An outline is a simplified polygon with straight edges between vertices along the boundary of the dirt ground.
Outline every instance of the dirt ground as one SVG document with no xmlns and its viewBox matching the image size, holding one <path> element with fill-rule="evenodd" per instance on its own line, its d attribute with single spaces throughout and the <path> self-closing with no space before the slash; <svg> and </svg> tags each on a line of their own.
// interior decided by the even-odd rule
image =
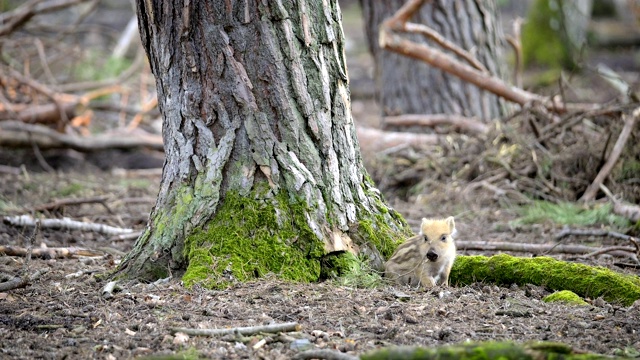
<svg viewBox="0 0 640 360">
<path fill-rule="evenodd" d="M 10 225 L 0 221 L 0 245 L 86 248 L 101 253 L 98 257 L 75 256 L 59 260 L 0 255 L 0 277 L 42 273 L 35 281 L 23 288 L 0 292 L 0 358 L 31 359 L 121 359 L 172 354 L 192 358 L 241 359 L 288 359 L 308 348 L 332 349 L 354 355 L 385 346 L 400 345 L 438 346 L 468 341 L 509 340 L 520 341 L 541 340 L 562 342 L 582 351 L 640 357 L 640 302 L 627 308 L 598 299 L 587 299 L 589 306 L 578 307 L 541 301 L 551 291 L 539 286 L 500 287 L 481 283 L 463 287 L 438 288 L 428 291 L 386 286 L 373 289 L 350 288 L 331 281 L 313 284 L 288 283 L 272 277 L 222 290 L 185 289 L 177 277 L 151 284 L 119 283 L 112 296 L 103 296 L 104 274 L 114 269 L 135 241 L 89 231 L 41 229 L 32 240 L 33 228 Z M 0 172 L 0 216 L 40 214 L 46 218 L 68 218 L 142 231 L 155 200 L 161 175 L 162 154 L 151 152 L 125 152 L 117 151 L 83 154 L 68 150 L 44 151 L 44 160 L 57 171 L 45 172 L 34 150 L 0 149 L 0 164 L 22 169 L 18 173 Z M 559 227 L 550 223 L 514 227 L 511 221 L 517 218 L 516 202 L 493 191 L 463 182 L 433 181 L 420 191 L 404 192 L 397 185 L 385 196 L 416 231 L 421 217 L 456 216 L 457 240 L 552 243 Z M 348 7 L 345 11 L 345 27 L 350 50 L 349 69 L 352 80 L 353 112 L 359 124 L 378 126 L 378 109 L 372 98 L 371 59 L 362 51 L 363 36 Z M 231 328 L 297 321 L 299 330 L 283 334 L 261 334 L 254 336 L 174 336 L 171 328 Z M 640 275 L 640 269 L 618 268 L 611 257 L 603 256 L 586 260 L 560 255 L 554 257 L 608 267 L 620 272 Z M 63 199 L 100 198 L 100 202 L 54 206 L 43 206 Z M 566 241 L 596 246 L 614 244 L 602 238 L 567 239 Z M 376 174 L 381 160 L 370 153 L 364 153 L 369 172 Z M 459 254 L 479 254 L 459 248 Z M 385 179 L 374 179 L 383 185 Z"/>
<path fill-rule="evenodd" d="M 315 284 L 288 283 L 272 278 L 235 286 L 225 290 L 185 289 L 177 278 L 154 284 L 121 283 L 110 299 L 101 294 L 106 281 L 98 276 L 113 269 L 134 242 L 91 232 L 42 229 L 34 241 L 34 247 L 79 247 L 101 251 L 103 256 L 60 259 L 33 259 L 25 265 L 25 257 L 0 256 L 0 273 L 15 275 L 26 269 L 29 274 L 43 270 L 47 272 L 27 287 L 0 293 L 0 358 L 85 358 L 118 359 L 140 356 L 178 353 L 209 358 L 248 358 L 287 359 L 307 347 L 334 349 L 354 354 L 390 345 L 416 345 L 433 346 L 471 341 L 498 340 L 546 340 L 563 342 L 581 350 L 609 354 L 640 349 L 640 306 L 626 308 L 589 298 L 590 306 L 580 307 L 544 303 L 541 299 L 550 292 L 538 286 L 502 287 L 479 283 L 472 286 L 435 289 L 429 292 L 385 286 L 375 289 L 357 289 L 341 286 L 332 281 Z M 26 171 L 19 175 L 1 175 L 2 214 L 25 214 L 43 204 L 62 198 L 105 196 L 103 204 L 70 205 L 42 212 L 46 218 L 65 217 L 142 230 L 152 205 L 159 181 L 159 170 L 102 171 L 94 169 L 90 172 L 63 172 L 56 174 Z M 454 186 L 448 186 L 429 198 L 427 208 L 419 197 L 410 202 L 395 201 L 396 208 L 415 225 L 421 215 L 453 214 L 458 216 L 459 239 L 467 240 L 549 242 L 556 228 L 542 225 L 513 231 L 507 221 L 516 216 L 486 195 L 484 201 L 463 201 Z M 301 330 L 284 335 L 260 335 L 252 337 L 212 337 L 192 336 L 187 339 L 172 336 L 171 327 L 204 328 L 230 328 L 297 321 Z M 26 246 L 34 229 L 13 226 L 3 223 L 0 227 L 0 244 Z M 611 268 L 611 258 L 591 261 Z M 253 349 L 262 338 L 267 342 Z M 398 291 L 408 294 L 408 298 L 398 296 Z"/>
</svg>

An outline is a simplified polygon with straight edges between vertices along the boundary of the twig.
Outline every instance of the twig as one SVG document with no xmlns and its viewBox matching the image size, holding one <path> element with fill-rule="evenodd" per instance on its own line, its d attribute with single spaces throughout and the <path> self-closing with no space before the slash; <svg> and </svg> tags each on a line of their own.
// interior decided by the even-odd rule
<svg viewBox="0 0 640 360">
<path fill-rule="evenodd" d="M 300 330 L 300 325 L 295 322 L 288 322 L 290 323 L 273 324 L 261 326 L 244 327 L 240 327 L 228 329 L 205 329 L 183 328 L 173 327 L 175 328 L 170 328 L 171 333 L 181 332 L 193 336 L 214 336 L 231 334 L 250 335 L 261 333 L 268 333 L 291 332 Z"/>
<path fill-rule="evenodd" d="M 611 253 L 617 251 L 626 251 L 630 248 L 622 246 L 610 246 L 612 247 L 608 247 L 597 250 L 587 254 L 581 255 L 580 258 L 586 258 L 593 257 L 606 253 Z"/>
<path fill-rule="evenodd" d="M 379 151 L 399 145 L 403 144 L 415 147 L 420 147 L 428 145 L 436 145 L 441 143 L 441 136 L 434 134 L 422 134 L 384 131 L 377 129 L 359 126 L 356 129 L 358 138 L 362 148 L 366 148 L 375 151 Z"/>
<path fill-rule="evenodd" d="M 91 231 L 101 233 L 108 235 L 114 235 L 130 233 L 134 231 L 133 229 L 125 228 L 120 228 L 98 223 L 89 223 L 77 221 L 65 217 L 61 219 L 47 219 L 37 220 L 29 215 L 23 215 L 19 216 L 4 217 L 5 222 L 15 226 L 35 226 L 36 222 L 41 222 L 41 226 L 44 228 L 61 229 L 87 231 Z"/>
<path fill-rule="evenodd" d="M 634 222 L 640 221 L 640 206 L 635 205 L 631 204 L 618 200 L 604 184 L 600 184 L 600 188 L 605 194 L 613 203 L 613 211 L 614 213 L 627 218 Z"/>
<path fill-rule="evenodd" d="M 313 350 L 308 350 L 297 354 L 291 359 L 298 360 L 315 359 L 338 360 L 358 360 L 359 357 L 354 356 L 337 351 L 333 350 L 325 349 L 315 349 Z"/>
<path fill-rule="evenodd" d="M 20 275 L 22 278 L 29 279 L 28 273 L 32 255 L 34 243 L 37 235 L 40 230 L 40 225 L 41 227 L 40 221 L 36 221 L 32 234 L 26 239 L 27 247 L 24 253 L 25 259 Z"/>
<path fill-rule="evenodd" d="M 145 135 L 122 134 L 114 135 L 103 134 L 94 136 L 86 137 L 73 136 L 57 132 L 47 127 L 24 123 L 16 121 L 2 121 L 0 124 L 0 145 L 7 147 L 31 147 L 34 141 L 41 149 L 58 148 L 70 148 L 78 151 L 89 152 L 116 148 L 125 149 L 138 148 L 143 147 L 162 151 L 164 149 L 162 137 L 158 135 L 147 134 Z"/>
<path fill-rule="evenodd" d="M 37 212 L 41 211 L 58 209 L 66 206 L 75 205 L 87 204 L 94 203 L 99 203 L 105 207 L 109 213 L 113 213 L 110 209 L 106 204 L 106 200 L 108 200 L 108 196 L 96 196 L 98 197 L 78 198 L 72 198 L 60 199 L 49 203 L 38 205 L 33 207 L 32 210 Z"/>
<path fill-rule="evenodd" d="M 568 227 L 564 227 L 563 229 L 554 236 L 555 240 L 559 240 L 565 237 L 570 235 L 581 236 L 606 236 L 629 241 L 629 240 L 634 239 L 634 237 L 614 231 L 593 229 L 572 229 Z"/>
<path fill-rule="evenodd" d="M 434 127 L 440 125 L 449 125 L 455 128 L 469 132 L 479 134 L 484 134 L 488 132 L 489 126 L 483 123 L 474 117 L 471 118 L 457 115 L 441 114 L 428 115 L 414 114 L 404 114 L 406 115 L 394 116 L 388 116 L 383 119 L 384 126 L 417 126 Z"/>
<path fill-rule="evenodd" d="M 380 29 L 379 41 L 380 47 L 410 57 L 421 60 L 428 64 L 453 75 L 515 103 L 523 106 L 530 103 L 540 103 L 549 110 L 558 113 L 580 110 L 586 111 L 600 108 L 600 105 L 588 104 L 570 104 L 560 103 L 551 98 L 532 93 L 508 84 L 498 77 L 486 74 L 433 47 L 424 44 L 420 44 L 404 39 L 396 33 L 406 31 L 407 21 L 423 4 L 426 0 L 412 0 L 407 2 L 391 17 L 382 23 Z"/>
<path fill-rule="evenodd" d="M 521 30 L 523 19 L 518 16 L 513 22 L 513 36 L 506 37 L 507 42 L 511 45 L 514 51 L 515 56 L 514 79 L 516 86 L 522 88 L 522 76 L 523 62 L 522 57 L 521 34 Z"/>
<path fill-rule="evenodd" d="M 631 116 L 622 116 L 626 119 L 622 130 L 607 160 L 591 184 L 580 199 L 583 202 L 587 202 L 594 199 L 599 187 L 610 173 L 621 154 L 640 114 L 640 107 L 634 110 Z"/>
<path fill-rule="evenodd" d="M 22 173 L 21 169 L 16 167 L 13 167 L 5 165 L 0 165 L 0 173 L 4 174 L 19 175 Z"/>
<path fill-rule="evenodd" d="M 18 276 L 11 279 L 5 282 L 0 283 L 0 292 L 2 292 L 18 288 L 22 288 L 27 286 L 37 279 L 42 275 L 49 271 L 46 267 L 37 271 L 29 276 L 22 277 Z"/>
<path fill-rule="evenodd" d="M 86 249 L 74 247 L 54 247 L 52 248 L 37 248 L 31 250 L 31 256 L 38 258 L 48 259 L 61 258 L 67 258 L 75 256 L 88 256 L 92 257 L 99 256 L 103 254 Z M 0 254 L 4 254 L 10 256 L 18 256 L 27 257 L 30 249 L 22 247 L 0 245 Z"/>
<path fill-rule="evenodd" d="M 44 2 L 40 0 L 33 0 L 26 3 L 12 11 L 0 15 L 0 24 L 4 24 L 0 29 L 0 37 L 7 35 L 28 21 L 29 19 L 38 14 L 42 14 L 58 10 L 84 2 L 86 0 L 52 0 Z"/>
<path fill-rule="evenodd" d="M 583 255 L 592 253 L 594 249 L 593 247 L 581 245 L 545 244 L 516 243 L 502 242 L 490 242 L 468 241 L 456 241 L 457 247 L 461 250 L 503 251 L 525 252 L 542 255 L 551 253 L 558 254 L 562 254 Z M 609 252 L 611 255 L 621 257 L 631 257 L 635 260 L 636 249 L 631 247 L 620 247 L 620 248 Z"/>
<path fill-rule="evenodd" d="M 109 242 L 120 241 L 134 240 L 138 238 L 143 232 L 142 230 L 138 231 L 135 231 L 131 233 L 125 234 L 120 234 L 113 236 L 109 238 Z"/>
<path fill-rule="evenodd" d="M 466 61 L 476 69 L 485 73 L 489 73 L 488 69 L 472 55 L 460 47 L 441 36 L 438 32 L 423 24 L 406 23 L 404 29 L 407 32 L 420 34 L 434 41 L 443 48 L 451 51 Z"/>
<path fill-rule="evenodd" d="M 108 299 L 112 298 L 113 296 L 113 291 L 114 291 L 116 287 L 117 281 L 109 281 L 105 286 L 102 291 L 102 294 L 103 298 Z"/>
</svg>

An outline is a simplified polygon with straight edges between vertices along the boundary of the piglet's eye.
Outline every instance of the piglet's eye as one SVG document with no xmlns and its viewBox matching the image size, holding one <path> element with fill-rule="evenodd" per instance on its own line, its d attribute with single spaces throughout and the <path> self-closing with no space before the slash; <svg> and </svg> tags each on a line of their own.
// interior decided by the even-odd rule
<svg viewBox="0 0 640 360">
<path fill-rule="evenodd" d="M 424 241 L 427 242 L 428 241 L 428 237 L 427 236 L 423 236 Z"/>
<path fill-rule="evenodd" d="M 442 242 L 446 242 L 447 240 L 447 239 L 446 235 L 442 235 L 440 239 Z"/>
</svg>

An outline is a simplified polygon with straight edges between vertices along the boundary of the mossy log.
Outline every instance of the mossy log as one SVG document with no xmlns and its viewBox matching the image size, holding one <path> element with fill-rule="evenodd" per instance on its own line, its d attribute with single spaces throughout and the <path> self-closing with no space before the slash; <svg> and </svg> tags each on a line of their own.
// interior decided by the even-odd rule
<svg viewBox="0 0 640 360">
<path fill-rule="evenodd" d="M 607 301 L 628 306 L 640 297 L 640 277 L 636 276 L 617 273 L 609 269 L 562 261 L 549 257 L 523 258 L 502 254 L 490 257 L 482 256 L 459 256 L 456 260 L 452 269 L 450 279 L 451 285 L 467 285 L 479 281 L 505 285 L 516 284 L 520 285 L 529 284 L 545 286 L 552 290 L 569 290 L 583 297 L 595 298 L 602 297 Z"/>
<path fill-rule="evenodd" d="M 360 360 L 389 360 L 400 359 L 404 360 L 433 359 L 547 359 L 579 359 L 583 360 L 604 359 L 612 359 L 613 357 L 597 354 L 575 353 L 571 347 L 565 344 L 549 342 L 538 342 L 523 344 L 519 344 L 511 342 L 487 342 L 485 343 L 469 343 L 436 348 L 410 347 L 396 347 L 380 349 L 360 356 Z"/>
</svg>

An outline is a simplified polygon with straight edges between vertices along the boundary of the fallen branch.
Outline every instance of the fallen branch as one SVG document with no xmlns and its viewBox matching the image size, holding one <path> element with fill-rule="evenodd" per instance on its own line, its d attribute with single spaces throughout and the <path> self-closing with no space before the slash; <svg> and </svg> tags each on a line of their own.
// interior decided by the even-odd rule
<svg viewBox="0 0 640 360">
<path fill-rule="evenodd" d="M 297 360 L 315 359 L 336 360 L 357 360 L 361 358 L 347 354 L 341 352 L 336 350 L 322 349 L 315 349 L 301 352 L 295 355 L 292 359 Z"/>
<path fill-rule="evenodd" d="M 588 258 L 597 256 L 603 254 L 607 253 L 611 253 L 615 251 L 627 251 L 628 249 L 627 247 L 621 246 L 610 246 L 612 247 L 608 247 L 600 249 L 584 255 L 581 255 L 580 258 Z M 637 251 L 636 254 L 638 254 Z"/>
<path fill-rule="evenodd" d="M 426 0 L 412 0 L 405 3 L 394 15 L 383 22 L 380 27 L 379 41 L 380 47 L 400 54 L 420 60 L 445 72 L 449 73 L 490 92 L 523 106 L 533 103 L 539 103 L 549 110 L 558 113 L 580 110 L 584 111 L 596 109 L 601 106 L 592 104 L 567 104 L 556 99 L 543 96 L 509 85 L 500 78 L 486 73 L 462 62 L 444 52 L 425 44 L 419 44 L 402 38 L 395 32 L 415 32 L 415 27 L 426 27 L 422 25 L 408 23 L 409 18 L 414 15 Z"/>
<path fill-rule="evenodd" d="M 372 151 L 379 151 L 401 145 L 406 145 L 414 147 L 421 147 L 427 145 L 438 145 L 441 141 L 441 136 L 434 134 L 421 134 L 384 131 L 372 128 L 362 127 L 357 127 L 357 136 L 362 149 Z"/>
<path fill-rule="evenodd" d="M 106 204 L 107 196 L 97 196 L 99 197 L 79 198 L 71 198 L 56 200 L 56 201 L 40 205 L 35 206 L 31 209 L 37 212 L 41 211 L 50 210 L 54 210 L 59 209 L 66 206 L 75 205 L 87 204 L 94 203 L 98 203 L 105 207 L 110 214 L 111 212 L 110 208 Z"/>
<path fill-rule="evenodd" d="M 300 325 L 295 322 L 288 322 L 290 323 L 273 324 L 261 326 L 245 327 L 241 327 L 226 329 L 205 329 L 183 328 L 170 328 L 171 333 L 175 333 L 179 332 L 194 336 L 214 336 L 231 334 L 250 335 L 261 333 L 268 333 L 291 332 L 300 330 Z"/>
<path fill-rule="evenodd" d="M 596 229 L 572 229 L 568 227 L 564 227 L 563 229 L 554 236 L 555 240 L 560 240 L 565 237 L 570 235 L 581 236 L 605 236 L 629 241 L 636 238 L 628 235 L 613 231 Z"/>
<path fill-rule="evenodd" d="M 18 276 L 11 279 L 7 281 L 0 283 L 0 292 L 2 292 L 18 288 L 22 288 L 27 286 L 37 279 L 42 275 L 49 271 L 46 267 L 42 269 L 37 271 L 31 275 L 26 277 L 22 277 Z"/>
<path fill-rule="evenodd" d="M 618 215 L 622 216 L 634 222 L 640 221 L 640 206 L 627 203 L 617 199 L 611 192 L 604 184 L 600 184 L 600 188 L 613 203 L 613 212 Z"/>
<path fill-rule="evenodd" d="M 589 246 L 579 245 L 553 244 L 539 244 L 521 243 L 499 242 L 462 241 L 461 241 L 456 241 L 456 245 L 459 250 L 494 251 L 501 251 L 524 252 L 538 255 L 555 254 L 587 255 L 592 254 L 595 250 L 599 250 Z M 635 259 L 636 249 L 631 247 L 624 247 L 620 246 L 615 249 L 609 249 L 607 252 L 611 255 L 619 257 L 631 257 Z"/>
<path fill-rule="evenodd" d="M 88 257 L 102 256 L 102 254 L 86 249 L 74 247 L 66 247 L 64 248 L 56 247 L 50 248 L 37 248 L 31 250 L 31 256 L 44 259 L 67 258 L 75 256 L 90 256 Z M 28 248 L 13 246 L 8 246 L 0 245 L 0 254 L 4 254 L 10 256 L 18 256 L 25 257 L 28 255 L 29 249 Z"/>
<path fill-rule="evenodd" d="M 8 35 L 25 23 L 34 16 L 39 14 L 43 14 L 59 10 L 85 2 L 85 0 L 52 0 L 48 1 L 32 0 L 25 3 L 12 11 L 0 14 L 0 24 L 4 24 L 0 28 L 0 37 Z"/>
<path fill-rule="evenodd" d="M 83 152 L 90 152 L 117 148 L 121 149 L 144 148 L 148 148 L 158 150 L 164 150 L 163 141 L 161 135 L 143 134 L 104 134 L 86 137 L 74 136 L 57 132 L 54 130 L 46 127 L 14 121 L 2 121 L 0 124 L 0 146 L 9 147 L 32 147 L 34 143 L 41 149 L 60 148 L 69 148 Z"/>
<path fill-rule="evenodd" d="M 392 126 L 415 126 L 434 127 L 440 125 L 447 125 L 459 130 L 466 132 L 478 134 L 486 134 L 489 130 L 489 126 L 483 123 L 474 117 L 471 118 L 457 115 L 439 114 L 431 115 L 405 114 L 407 115 L 393 116 L 388 116 L 383 119 L 383 123 L 385 127 Z"/>
<path fill-rule="evenodd" d="M 580 199 L 580 201 L 587 202 L 593 200 L 600 186 L 609 175 L 621 154 L 640 114 L 640 108 L 636 108 L 630 116 L 623 115 L 625 122 L 622 130 L 607 160 L 591 184 Z"/>
<path fill-rule="evenodd" d="M 42 228 L 88 231 L 96 232 L 108 235 L 114 235 L 130 233 L 134 231 L 133 229 L 125 228 L 120 228 L 98 223 L 88 223 L 74 220 L 65 217 L 61 219 L 45 219 L 37 220 L 29 215 L 23 215 L 19 216 L 4 217 L 5 222 L 15 226 L 36 226 L 36 222 L 40 222 Z"/>
</svg>

